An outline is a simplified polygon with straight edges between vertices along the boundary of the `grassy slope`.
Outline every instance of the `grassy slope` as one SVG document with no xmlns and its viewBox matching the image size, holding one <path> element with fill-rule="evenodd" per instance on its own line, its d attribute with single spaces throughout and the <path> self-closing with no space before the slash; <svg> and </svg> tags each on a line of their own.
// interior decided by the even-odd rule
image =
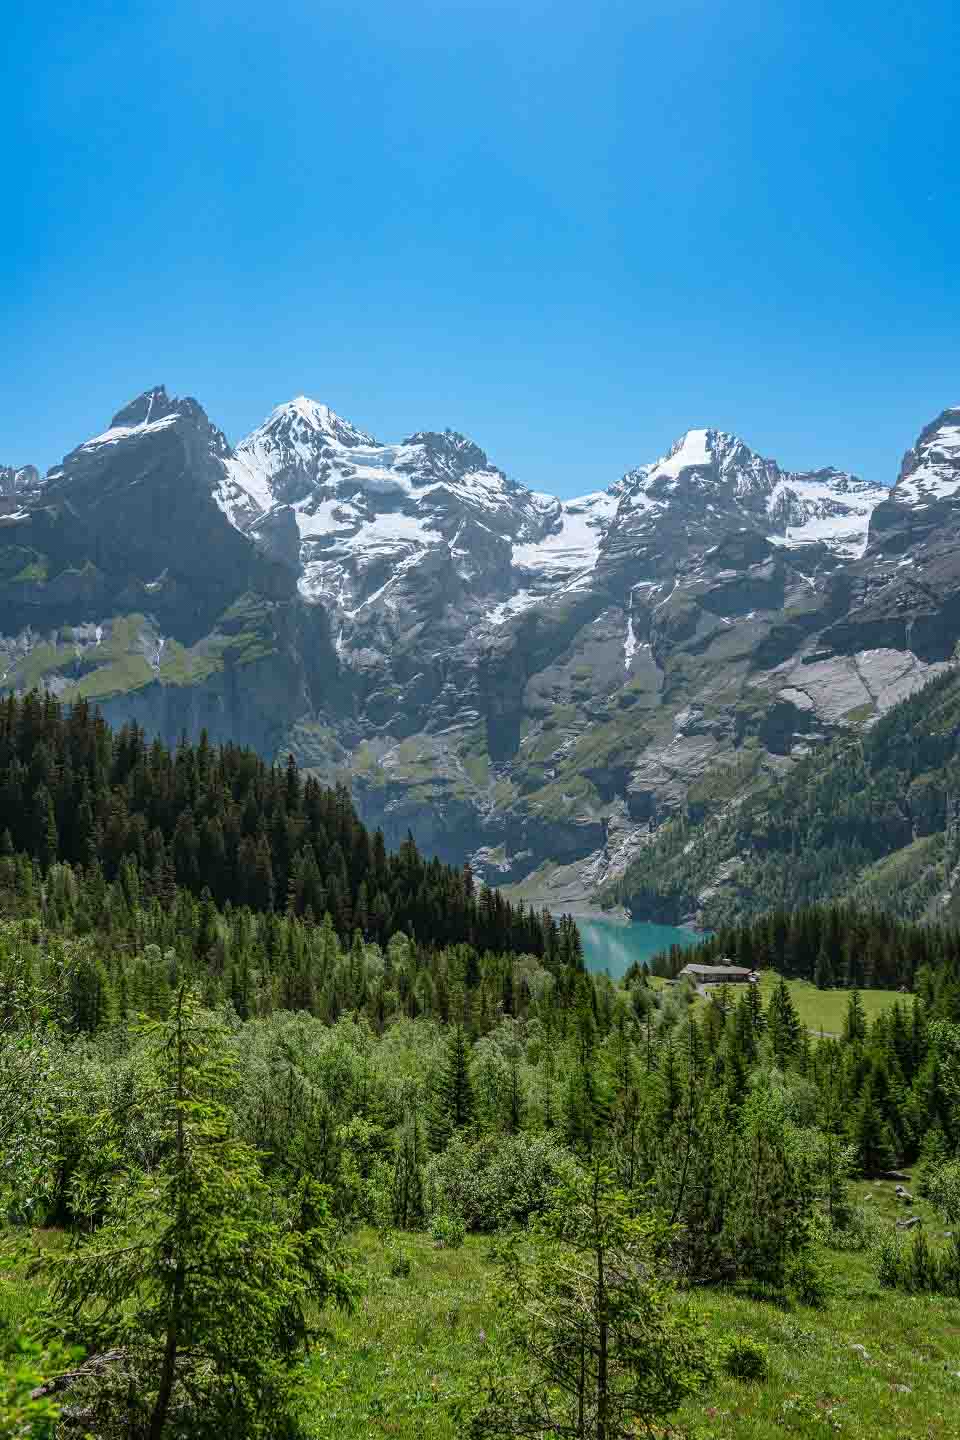
<svg viewBox="0 0 960 1440">
<path fill-rule="evenodd" d="M 708 1390 L 690 1401 L 678 1418 L 708 1440 L 771 1440 L 775 1437 L 843 1435 L 862 1440 L 917 1440 L 957 1436 L 960 1407 L 960 1300 L 894 1294 L 876 1285 L 873 1259 L 858 1255 L 830 1255 L 835 1292 L 825 1310 L 775 1304 L 733 1291 L 703 1291 L 699 1300 L 712 1347 L 720 1348 L 734 1336 L 748 1336 L 769 1346 L 771 1375 L 763 1385 L 742 1384 L 719 1374 Z M 437 1251 L 423 1235 L 406 1241 L 413 1265 L 408 1279 L 389 1277 L 383 1252 L 372 1233 L 360 1236 L 357 1250 L 366 1272 L 365 1293 L 354 1315 L 334 1317 L 326 1354 L 316 1364 L 340 1373 L 340 1382 L 312 1410 L 309 1433 L 317 1440 L 352 1440 L 381 1435 L 406 1440 L 451 1440 L 458 1433 L 446 1405 L 462 1393 L 470 1372 L 497 1329 L 497 1314 L 490 1300 L 492 1276 L 488 1241 L 471 1237 L 461 1251 Z M 891 1226 L 897 1214 L 892 1182 L 860 1187 Z M 855 1343 L 866 1347 L 869 1362 L 851 1348 Z"/>
<path fill-rule="evenodd" d="M 813 1034 L 836 1035 L 842 1032 L 848 1006 L 850 991 L 841 989 L 821 990 L 808 981 L 789 979 L 787 984 L 800 1021 Z M 864 1012 L 869 1023 L 897 1003 L 908 1006 L 913 1005 L 912 996 L 893 990 L 874 989 L 860 991 Z M 764 1007 L 768 1006 L 779 977 L 774 970 L 761 971 L 760 986 Z M 730 987 L 734 1002 L 741 996 L 743 986 L 735 985 Z M 652 975 L 650 984 L 666 986 L 668 982 Z M 706 1003 L 704 995 L 699 993 L 693 1003 L 699 1007 Z M 706 989 L 711 993 L 718 988 L 710 986 Z"/>
<path fill-rule="evenodd" d="M 808 981 L 792 979 L 787 982 L 795 1008 L 802 1024 L 815 1033 L 838 1034 L 842 1032 L 849 1001 L 849 991 L 840 989 L 821 990 Z M 860 991 L 865 1016 L 869 1023 L 898 1002 L 910 1006 L 913 998 L 897 991 L 876 989 Z M 768 1005 L 779 978 L 774 971 L 762 972 L 760 983 L 764 1006 Z"/>
<path fill-rule="evenodd" d="M 769 1347 L 770 1375 L 763 1384 L 743 1384 L 719 1373 L 708 1389 L 689 1402 L 677 1419 L 704 1440 L 772 1440 L 783 1436 L 820 1437 L 836 1434 L 858 1440 L 953 1440 L 960 1430 L 960 1301 L 936 1297 L 912 1297 L 883 1290 L 875 1283 L 873 1258 L 860 1255 L 829 1255 L 835 1290 L 825 1309 L 773 1303 L 736 1290 L 706 1290 L 698 1298 L 712 1349 L 719 1350 L 736 1335 L 759 1340 Z M 352 1315 L 331 1314 L 324 1348 L 311 1360 L 304 1396 L 306 1429 L 312 1440 L 360 1440 L 384 1435 L 400 1440 L 453 1440 L 460 1432 L 448 1408 L 462 1393 L 497 1329 L 488 1240 L 471 1236 L 460 1251 L 437 1250 L 424 1234 L 405 1237 L 403 1243 L 412 1263 L 409 1277 L 392 1277 L 383 1247 L 371 1231 L 363 1231 L 353 1240 L 362 1294 Z M 0 1282 L 0 1327 L 26 1325 L 40 1295 L 36 1288 L 8 1274 Z M 890 1228 L 899 1213 L 890 1182 L 856 1186 Z M 934 1221 L 927 1228 L 932 1240 L 942 1232 Z M 932 1220 L 922 1203 L 911 1210 Z M 863 1359 L 853 1346 L 864 1345 L 870 1358 Z"/>
<path fill-rule="evenodd" d="M 490 1296 L 492 1271 L 487 1258 L 490 1242 L 471 1236 L 461 1250 L 439 1250 L 422 1234 L 404 1236 L 402 1244 L 412 1263 L 408 1278 L 390 1275 L 385 1251 L 372 1231 L 359 1234 L 354 1245 L 363 1277 L 363 1293 L 352 1315 L 332 1314 L 327 1349 L 313 1361 L 312 1368 L 322 1375 L 336 1374 L 336 1384 L 309 1409 L 308 1433 L 316 1440 L 359 1440 L 371 1436 L 429 1437 L 433 1440 L 452 1440 L 459 1432 L 447 1408 L 461 1394 L 482 1347 L 481 1335 L 492 1335 L 497 1321 Z"/>
</svg>

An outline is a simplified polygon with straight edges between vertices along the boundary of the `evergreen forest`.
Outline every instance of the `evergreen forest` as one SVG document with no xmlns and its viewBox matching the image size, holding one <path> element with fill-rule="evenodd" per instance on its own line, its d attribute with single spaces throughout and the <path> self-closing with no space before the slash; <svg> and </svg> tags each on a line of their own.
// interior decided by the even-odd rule
<svg viewBox="0 0 960 1440">
<path fill-rule="evenodd" d="M 915 922 L 854 901 L 770 910 L 615 981 L 586 970 L 575 923 L 512 905 L 462 871 L 424 859 L 410 840 L 392 854 L 359 821 L 346 794 L 233 746 L 148 744 L 134 727 L 113 733 L 92 710 L 34 696 L 4 702 L 0 715 L 0 1206 L 0 1437 L 104 1437 L 552 1436 L 775 1435 L 951 1435 L 959 1398 L 950 1341 L 960 1321 L 960 942 L 951 926 Z M 677 974 L 690 957 L 755 966 L 765 983 L 697 990 Z M 844 992 L 841 1028 L 817 1032 L 801 1020 L 797 986 Z"/>
</svg>

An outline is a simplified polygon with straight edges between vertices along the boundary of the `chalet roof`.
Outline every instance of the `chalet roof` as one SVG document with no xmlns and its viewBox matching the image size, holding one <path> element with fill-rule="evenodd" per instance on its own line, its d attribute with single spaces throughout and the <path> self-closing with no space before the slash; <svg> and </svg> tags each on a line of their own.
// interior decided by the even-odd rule
<svg viewBox="0 0 960 1440">
<path fill-rule="evenodd" d="M 739 979 L 746 978 L 753 973 L 749 968 L 730 965 L 705 965 L 692 963 L 684 966 L 680 973 L 690 975 L 702 979 L 714 979 L 719 980 L 735 978 Z"/>
</svg>

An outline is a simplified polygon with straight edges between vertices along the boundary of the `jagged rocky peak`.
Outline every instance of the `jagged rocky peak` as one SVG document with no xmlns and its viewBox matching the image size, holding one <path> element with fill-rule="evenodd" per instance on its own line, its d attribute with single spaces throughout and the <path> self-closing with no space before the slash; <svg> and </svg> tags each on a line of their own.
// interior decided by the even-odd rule
<svg viewBox="0 0 960 1440">
<path fill-rule="evenodd" d="M 667 454 L 650 464 L 642 465 L 628 472 L 611 491 L 623 498 L 625 511 L 671 508 L 682 505 L 722 501 L 742 505 L 765 500 L 782 474 L 776 462 L 764 459 L 751 450 L 738 436 L 713 428 L 690 429 L 676 440 Z"/>
<path fill-rule="evenodd" d="M 189 497 L 192 502 L 219 499 L 225 464 L 232 454 L 222 432 L 211 423 L 195 398 L 170 396 L 163 385 L 149 388 L 117 412 L 106 430 L 83 442 L 47 473 L 45 491 L 52 499 L 68 495 L 72 503 L 97 507 L 113 503 L 121 513 L 127 504 L 126 489 L 143 488 Z M 130 536 L 132 546 L 143 538 Z"/>
<path fill-rule="evenodd" d="M 156 422 L 178 413 L 180 402 L 169 396 L 164 385 L 155 386 L 139 395 L 114 415 L 110 428 L 131 428 Z"/>
<path fill-rule="evenodd" d="M 425 469 L 435 471 L 438 475 L 447 474 L 461 476 L 472 471 L 482 471 L 491 470 L 498 474 L 503 474 L 491 465 L 485 452 L 469 438 L 456 431 L 448 429 L 442 432 L 424 431 L 416 432 L 402 442 L 402 447 L 419 451 Z"/>
<path fill-rule="evenodd" d="M 55 485 L 72 476 L 88 473 L 89 469 L 106 461 L 112 465 L 117 454 L 126 454 L 129 447 L 149 442 L 178 426 L 194 461 L 211 455 L 221 459 L 230 453 L 224 436 L 209 420 L 201 405 L 193 397 L 172 397 L 161 384 L 145 391 L 117 412 L 106 430 L 86 440 L 67 455 L 60 466 L 52 467 L 46 479 Z"/>
<path fill-rule="evenodd" d="M 899 476 L 891 497 L 895 502 L 918 505 L 954 498 L 960 494 L 960 406 L 946 409 L 922 431 L 915 444 L 904 456 Z"/>
<path fill-rule="evenodd" d="M 948 546 L 955 549 L 960 531 L 960 407 L 951 407 L 944 410 L 922 430 L 914 445 L 905 453 L 897 481 L 871 517 L 869 558 L 894 561 L 916 579 L 914 564 L 921 550 L 927 556 Z"/>
</svg>

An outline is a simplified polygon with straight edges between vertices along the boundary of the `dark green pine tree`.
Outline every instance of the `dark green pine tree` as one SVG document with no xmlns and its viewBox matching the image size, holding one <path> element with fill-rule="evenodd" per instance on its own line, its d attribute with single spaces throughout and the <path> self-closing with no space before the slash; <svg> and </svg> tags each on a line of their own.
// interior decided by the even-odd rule
<svg viewBox="0 0 960 1440">
<path fill-rule="evenodd" d="M 767 1022 L 764 1014 L 759 984 L 751 983 L 747 985 L 747 991 L 744 1000 L 749 1018 L 749 1022 L 755 1039 L 759 1040 L 760 1035 L 765 1031 Z"/>
<path fill-rule="evenodd" d="M 78 1248 L 52 1254 L 40 1264 L 53 1281 L 45 1319 L 48 1334 L 83 1344 L 107 1359 L 83 1397 L 99 1433 L 98 1406 L 106 1401 L 120 1433 L 156 1440 L 187 1431 L 248 1438 L 290 1434 L 290 1409 L 296 1398 L 296 1368 L 311 1340 L 313 1316 L 328 1298 L 348 1302 L 350 1295 L 335 1250 L 335 1230 L 319 1187 L 305 1180 L 288 1203 L 266 1187 L 257 1153 L 236 1135 L 231 1106 L 237 1078 L 226 1031 L 216 1018 L 203 1014 L 191 993 L 181 989 L 168 1020 L 144 1027 L 153 1073 L 145 1099 L 160 1157 L 155 1171 L 139 1176 L 125 1168 L 107 1197 L 105 1220 Z M 90 1145 L 106 1143 L 106 1156 L 116 1155 L 112 1117 L 106 1115 L 90 1131 Z M 109 1351 L 120 1351 L 125 1372 L 112 1375 Z"/>
<path fill-rule="evenodd" d="M 419 1121 L 415 1115 L 408 1113 L 398 1137 L 390 1199 L 393 1223 L 401 1229 L 415 1228 L 424 1218 L 424 1167 L 427 1158 Z"/>
<path fill-rule="evenodd" d="M 834 987 L 835 979 L 833 962 L 826 936 L 825 936 L 818 952 L 814 974 L 814 982 L 819 989 L 828 989 Z"/>
<path fill-rule="evenodd" d="M 116 1016 L 116 999 L 105 964 L 92 950 L 85 950 L 73 966 L 69 979 L 68 1002 L 72 1012 L 70 1017 L 72 1026 L 77 1032 L 91 1035 L 111 1022 Z"/>
<path fill-rule="evenodd" d="M 683 1099 L 683 1078 L 680 1071 L 672 1037 L 667 1042 L 659 1058 L 659 1066 L 656 1107 L 658 1127 L 661 1132 L 665 1132 L 673 1123 Z"/>
<path fill-rule="evenodd" d="M 209 889 L 204 887 L 199 905 L 197 931 L 195 945 L 198 958 L 204 964 L 208 963 L 217 937 L 218 919 L 217 912 Z"/>
<path fill-rule="evenodd" d="M 853 1044 L 863 1043 L 866 1039 L 867 1033 L 867 1023 L 862 1000 L 859 990 L 854 988 L 849 997 L 844 1025 L 844 1037 L 847 1042 Z"/>
<path fill-rule="evenodd" d="M 853 1119 L 852 1139 L 856 1148 L 858 1163 L 864 1174 L 868 1175 L 888 1168 L 895 1160 L 893 1140 L 874 1091 L 872 1075 L 864 1087 Z"/>
<path fill-rule="evenodd" d="M 588 1059 L 571 1069 L 564 1095 L 564 1136 L 567 1146 L 581 1157 L 588 1158 L 597 1152 L 607 1129 L 608 1108 L 603 1090 L 592 1059 Z"/>
<path fill-rule="evenodd" d="M 47 869 L 57 860 L 59 844 L 58 833 L 52 796 L 46 786 L 42 785 L 36 792 L 34 803 L 35 852 L 43 870 Z"/>
<path fill-rule="evenodd" d="M 513 1135 L 518 1134 L 523 1128 L 526 1109 L 520 1070 L 520 1048 L 518 1043 L 511 1047 L 509 1058 L 509 1069 L 504 1102 L 504 1126 L 508 1134 Z"/>
<path fill-rule="evenodd" d="M 784 1069 L 800 1054 L 801 1027 L 786 980 L 781 977 L 775 989 L 768 1008 L 767 1021 L 773 1053 L 779 1067 Z"/>
<path fill-rule="evenodd" d="M 751 984 L 748 994 L 743 995 L 737 1003 L 733 1013 L 732 1022 L 726 1029 L 728 1055 L 736 1060 L 737 1066 L 748 1070 L 755 1062 L 757 1056 L 759 1043 L 759 1033 L 756 1027 L 756 1019 L 751 1001 L 756 995 L 757 987 Z"/>
<path fill-rule="evenodd" d="M 474 1105 L 469 1065 L 469 1043 L 463 1023 L 459 1022 L 452 1027 L 447 1043 L 447 1052 L 442 1066 L 434 1081 L 429 1120 L 429 1132 L 431 1148 L 436 1151 L 442 1150 L 454 1133 L 467 1130 L 473 1121 Z"/>
</svg>

